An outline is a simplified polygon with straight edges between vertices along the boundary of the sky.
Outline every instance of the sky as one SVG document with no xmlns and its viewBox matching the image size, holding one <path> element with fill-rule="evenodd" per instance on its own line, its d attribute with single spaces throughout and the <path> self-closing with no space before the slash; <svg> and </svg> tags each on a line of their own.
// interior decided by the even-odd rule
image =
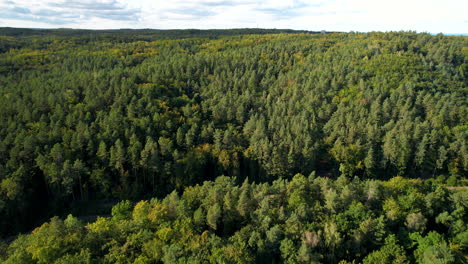
<svg viewBox="0 0 468 264">
<path fill-rule="evenodd" d="M 462 0 L 308 0 L 275 0 L 263 1 L 241 0 L 82 0 L 0 0 L 0 27 L 60 28 L 105 29 L 134 28 L 177 29 L 195 28 L 199 29 L 228 28 L 275 28 L 320 31 L 320 30 L 349 32 L 390 31 L 411 30 L 419 32 L 454 34 L 468 34 L 468 0 Z"/>
</svg>

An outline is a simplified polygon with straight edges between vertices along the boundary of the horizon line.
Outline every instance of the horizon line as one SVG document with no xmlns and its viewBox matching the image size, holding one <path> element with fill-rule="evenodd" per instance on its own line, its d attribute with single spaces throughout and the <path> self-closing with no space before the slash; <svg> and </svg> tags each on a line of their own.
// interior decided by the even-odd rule
<svg viewBox="0 0 468 264">
<path fill-rule="evenodd" d="M 36 28 L 30 27 L 22 27 L 0 26 L 0 29 L 20 29 L 43 30 L 79 30 L 98 31 L 115 30 L 113 31 L 124 30 L 155 30 L 159 31 L 182 30 L 198 30 L 202 31 L 217 30 L 234 30 L 238 29 L 251 30 L 288 30 L 292 31 L 313 32 L 341 33 L 373 33 L 408 32 L 412 32 L 420 34 L 424 34 L 424 33 L 433 35 L 442 34 L 448 36 L 468 36 L 468 33 L 454 33 L 434 32 L 411 30 L 397 30 L 375 31 L 337 31 L 321 29 L 321 30 L 296 29 L 290 28 L 270 28 L 248 27 L 219 28 L 166 28 L 168 29 L 160 28 L 104 28 L 100 29 L 86 28 L 58 27 L 42 28 L 40 27 Z"/>
</svg>

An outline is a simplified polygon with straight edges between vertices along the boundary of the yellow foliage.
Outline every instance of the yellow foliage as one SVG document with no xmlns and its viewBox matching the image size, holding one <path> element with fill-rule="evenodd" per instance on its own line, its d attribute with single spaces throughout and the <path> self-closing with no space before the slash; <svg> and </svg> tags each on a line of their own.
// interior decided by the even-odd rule
<svg viewBox="0 0 468 264">
<path fill-rule="evenodd" d="M 405 192 L 411 188 L 415 188 L 416 187 L 421 186 L 422 182 L 421 179 L 407 179 L 400 176 L 396 176 L 386 182 L 382 182 L 382 184 L 385 188 L 390 190 L 392 193 L 396 194 L 400 193 Z"/>
<path fill-rule="evenodd" d="M 134 221 L 139 224 L 145 224 L 148 220 L 148 216 L 150 209 L 150 204 L 147 202 L 149 201 L 139 201 L 135 206 L 132 214 L 133 218 Z"/>
<path fill-rule="evenodd" d="M 168 209 L 165 205 L 158 203 L 153 203 L 147 215 L 147 218 L 151 223 L 156 224 L 157 224 L 165 220 L 165 216 L 166 217 L 168 213 Z"/>
<path fill-rule="evenodd" d="M 166 227 L 157 231 L 156 234 L 159 238 L 161 240 L 165 242 L 169 241 L 170 240 L 174 237 L 175 233 L 170 227 Z"/>
<path fill-rule="evenodd" d="M 207 143 L 199 145 L 194 149 L 197 151 L 205 153 L 211 153 L 212 149 L 212 145 Z"/>
<path fill-rule="evenodd" d="M 383 205 L 383 208 L 386 213 L 387 218 L 394 221 L 399 219 L 403 217 L 403 213 L 401 208 L 397 201 L 392 198 L 390 198 L 385 201 Z"/>
<path fill-rule="evenodd" d="M 255 150 L 253 146 L 247 146 L 249 147 L 245 149 L 243 153 L 245 157 L 252 159 L 255 159 L 256 155 L 255 154 Z"/>
<path fill-rule="evenodd" d="M 6 194 L 6 197 L 11 200 L 15 199 L 17 196 L 21 191 L 21 186 L 19 185 L 17 180 L 11 177 L 10 178 L 6 178 L 1 181 L 0 182 L 0 193 L 2 193 Z"/>
<path fill-rule="evenodd" d="M 201 234 L 201 238 L 200 236 L 201 240 L 199 240 L 203 243 L 207 243 L 209 239 L 209 234 L 211 233 L 207 230 L 206 230 Z"/>
<path fill-rule="evenodd" d="M 224 150 L 221 150 L 218 156 L 218 160 L 221 165 L 226 169 L 228 169 L 230 165 L 230 156 L 228 152 Z"/>
<path fill-rule="evenodd" d="M 113 225 L 109 219 L 104 217 L 98 217 L 96 221 L 87 225 L 86 228 L 91 232 L 99 233 L 108 232 L 114 229 Z"/>
</svg>

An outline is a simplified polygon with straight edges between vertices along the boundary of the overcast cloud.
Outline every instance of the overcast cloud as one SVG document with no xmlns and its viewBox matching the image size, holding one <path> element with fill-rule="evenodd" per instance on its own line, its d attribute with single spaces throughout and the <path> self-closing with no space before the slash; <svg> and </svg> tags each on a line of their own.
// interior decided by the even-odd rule
<svg viewBox="0 0 468 264">
<path fill-rule="evenodd" d="M 468 33 L 468 23 L 467 18 L 468 0 L 448 0 L 444 1 L 426 0 L 395 0 L 389 1 L 367 0 L 281 0 L 261 1 L 239 0 L 124 0 L 43 0 L 39 1 L 29 0 L 0 0 L 0 27 L 19 27 L 54 28 L 60 27 L 97 29 L 134 28 L 155 28 L 159 29 L 182 28 L 243 28 L 247 27 L 304 29 L 309 30 L 350 31 L 382 31 L 415 30 L 419 32 L 444 33 Z"/>
</svg>

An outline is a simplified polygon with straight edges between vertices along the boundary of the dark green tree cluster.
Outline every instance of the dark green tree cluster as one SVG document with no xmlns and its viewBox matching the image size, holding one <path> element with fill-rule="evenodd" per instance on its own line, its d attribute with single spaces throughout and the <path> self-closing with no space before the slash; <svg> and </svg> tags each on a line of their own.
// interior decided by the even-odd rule
<svg viewBox="0 0 468 264">
<path fill-rule="evenodd" d="M 468 191 L 451 192 L 445 188 L 427 181 L 406 179 L 397 176 L 388 181 L 350 179 L 342 175 L 336 180 L 316 176 L 312 173 L 308 178 L 298 173 L 289 181 L 280 179 L 270 183 L 254 184 L 246 180 L 240 185 L 235 185 L 235 177 L 222 177 L 206 182 L 201 186 L 187 187 L 181 195 L 173 192 L 161 200 L 140 201 L 135 205 L 128 201 L 122 201 L 112 208 L 112 216 L 98 218 L 95 222 L 84 224 L 70 214 L 64 221 L 56 217 L 27 235 L 21 235 L 9 245 L 0 248 L 0 258 L 5 264 L 30 263 L 338 263 L 390 264 L 417 263 L 425 264 L 442 263 L 465 263 L 468 244 L 467 208 Z"/>
<path fill-rule="evenodd" d="M 386 179 L 398 175 L 429 178 L 443 175 L 455 183 L 465 176 L 468 168 L 467 38 L 402 32 L 385 33 L 281 34 L 252 35 L 248 33 L 276 33 L 267 31 L 223 32 L 198 31 L 162 32 L 129 30 L 120 32 L 44 31 L 3 29 L 4 36 L 0 36 L 0 114 L 0 215 L 0 233 L 13 232 L 35 224 L 35 220 L 68 211 L 72 202 L 106 198 L 135 200 L 164 195 L 176 189 L 224 175 L 261 182 L 300 173 L 307 175 L 314 170 L 323 175 Z"/>
</svg>

